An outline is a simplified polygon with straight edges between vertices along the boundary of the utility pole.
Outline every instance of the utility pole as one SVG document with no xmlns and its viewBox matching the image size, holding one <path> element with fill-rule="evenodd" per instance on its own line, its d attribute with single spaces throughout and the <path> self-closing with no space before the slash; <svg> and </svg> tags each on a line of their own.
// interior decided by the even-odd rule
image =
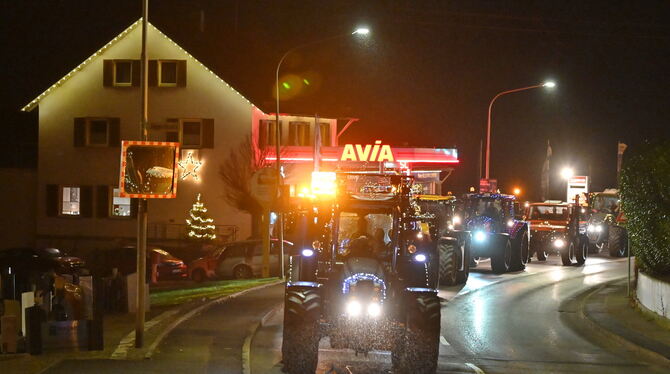
<svg viewBox="0 0 670 374">
<path fill-rule="evenodd" d="M 143 344 L 145 317 L 146 272 L 146 253 L 147 231 L 147 200 L 141 197 L 138 201 L 137 252 L 137 289 L 135 343 L 135 348 L 141 348 Z M 142 32 L 141 55 L 141 111 L 140 134 L 141 140 L 146 141 L 147 137 L 148 109 L 148 68 L 146 49 L 146 43 L 148 20 L 148 0 L 143 0 Z"/>
</svg>

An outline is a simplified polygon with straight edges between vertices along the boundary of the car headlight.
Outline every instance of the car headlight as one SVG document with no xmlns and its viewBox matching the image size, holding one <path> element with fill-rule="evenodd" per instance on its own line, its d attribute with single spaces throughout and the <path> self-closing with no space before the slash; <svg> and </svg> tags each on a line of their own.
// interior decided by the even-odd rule
<svg viewBox="0 0 670 374">
<path fill-rule="evenodd" d="M 555 241 L 554 239 L 553 245 L 558 248 L 561 248 L 565 246 L 565 241 L 562 239 L 556 239 Z"/>
<path fill-rule="evenodd" d="M 375 302 L 368 304 L 367 312 L 370 317 L 376 318 L 380 316 L 382 312 L 382 310 L 381 305 Z"/>
<path fill-rule="evenodd" d="M 486 239 L 486 234 L 482 231 L 476 231 L 474 234 L 474 240 L 477 242 L 484 242 Z"/>
<path fill-rule="evenodd" d="M 362 306 L 361 305 L 358 301 L 354 300 L 350 300 L 346 305 L 346 312 L 349 316 L 354 317 L 356 317 L 360 315 L 362 310 Z"/>
</svg>

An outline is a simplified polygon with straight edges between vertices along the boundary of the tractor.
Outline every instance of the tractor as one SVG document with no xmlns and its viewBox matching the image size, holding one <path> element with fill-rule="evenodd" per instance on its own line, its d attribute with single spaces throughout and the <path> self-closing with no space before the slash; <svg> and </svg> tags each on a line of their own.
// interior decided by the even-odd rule
<svg viewBox="0 0 670 374">
<path fill-rule="evenodd" d="M 298 242 L 297 251 L 290 256 L 289 277 L 285 289 L 284 325 L 282 350 L 284 370 L 291 374 L 313 374 L 317 367 L 320 340 L 327 339 L 333 349 L 351 349 L 357 354 L 366 354 L 374 349 L 391 351 L 393 373 L 435 373 L 438 359 L 440 328 L 440 300 L 429 278 L 430 260 L 437 243 L 423 225 L 412 202 L 412 178 L 408 176 L 375 174 L 341 174 L 336 176 L 336 196 L 315 199 L 314 206 L 304 211 L 304 239 Z"/>
</svg>

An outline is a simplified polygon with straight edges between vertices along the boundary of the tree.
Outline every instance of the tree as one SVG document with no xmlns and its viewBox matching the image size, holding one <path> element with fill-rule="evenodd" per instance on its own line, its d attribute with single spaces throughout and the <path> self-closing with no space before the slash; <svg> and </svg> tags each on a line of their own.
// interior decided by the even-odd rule
<svg viewBox="0 0 670 374">
<path fill-rule="evenodd" d="M 251 180 L 253 176 L 257 171 L 271 165 L 266 161 L 267 151 L 256 147 L 248 135 L 245 140 L 236 147 L 231 150 L 228 156 L 220 166 L 219 172 L 220 176 L 226 187 L 224 191 L 224 199 L 232 206 L 240 210 L 251 214 L 252 218 L 252 236 L 255 237 L 259 236 L 260 230 L 260 220 L 262 216 L 263 209 L 260 203 L 256 199 L 251 192 Z"/>
<path fill-rule="evenodd" d="M 201 201 L 201 195 L 197 194 L 197 200 L 193 205 L 190 211 L 190 218 L 186 219 L 189 228 L 188 237 L 195 240 L 202 241 L 211 241 L 216 239 L 215 226 L 213 223 L 213 219 L 207 215 L 207 209 Z"/>
</svg>

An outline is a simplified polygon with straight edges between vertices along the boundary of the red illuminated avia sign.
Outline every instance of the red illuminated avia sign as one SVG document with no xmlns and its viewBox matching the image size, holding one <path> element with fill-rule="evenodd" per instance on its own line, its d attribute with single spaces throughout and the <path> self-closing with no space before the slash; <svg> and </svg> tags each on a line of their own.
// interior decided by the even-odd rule
<svg viewBox="0 0 670 374">
<path fill-rule="evenodd" d="M 378 162 L 394 162 L 395 160 L 391 147 L 388 145 L 382 145 L 381 140 L 377 140 L 374 145 L 369 144 L 365 145 L 357 144 L 346 144 L 340 157 L 340 161 L 355 161 Z"/>
</svg>

